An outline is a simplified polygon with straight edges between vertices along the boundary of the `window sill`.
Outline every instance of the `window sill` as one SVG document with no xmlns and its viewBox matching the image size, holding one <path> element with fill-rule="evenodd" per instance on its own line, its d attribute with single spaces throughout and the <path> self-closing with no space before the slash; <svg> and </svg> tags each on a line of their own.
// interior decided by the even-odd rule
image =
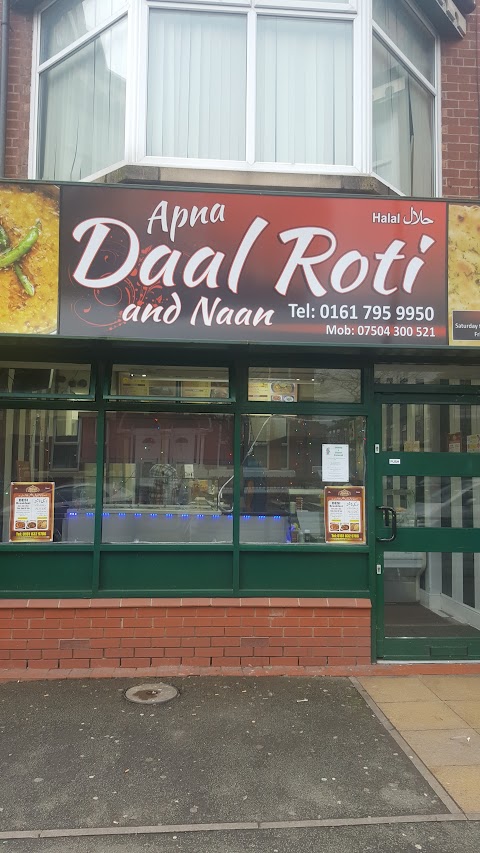
<svg viewBox="0 0 480 853">
<path fill-rule="evenodd" d="M 98 183 L 125 183 L 187 185 L 229 187 L 256 189 L 289 190 L 354 194 L 385 195 L 397 195 L 394 190 L 377 177 L 365 174 L 322 174 L 287 172 L 256 171 L 186 167 L 178 167 L 130 164 L 115 168 L 94 179 Z"/>
</svg>

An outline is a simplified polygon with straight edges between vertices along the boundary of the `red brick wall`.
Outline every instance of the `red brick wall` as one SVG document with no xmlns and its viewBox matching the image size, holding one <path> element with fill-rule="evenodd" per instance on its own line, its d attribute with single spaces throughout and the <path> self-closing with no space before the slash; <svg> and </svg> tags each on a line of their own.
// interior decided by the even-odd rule
<svg viewBox="0 0 480 853">
<path fill-rule="evenodd" d="M 443 195 L 448 196 L 478 197 L 480 191 L 479 182 L 479 91 L 480 81 L 478 68 L 480 40 L 480 7 L 468 17 L 467 35 L 463 40 L 444 43 L 442 47 L 442 134 L 443 156 Z"/>
<path fill-rule="evenodd" d="M 0 602 L 0 670 L 25 670 L 108 668 L 123 671 L 132 668 L 191 668 L 195 671 L 238 670 L 259 667 L 273 667 L 276 673 L 297 673 L 321 667 L 340 669 L 370 663 L 370 601 L 361 599 L 209 599 L 146 599 L 96 599 L 6 600 Z"/>
<path fill-rule="evenodd" d="M 20 179 L 27 178 L 28 172 L 29 125 L 30 113 L 30 96 L 33 16 L 11 12 L 10 21 L 9 48 L 9 66 L 7 118 L 6 160 L 5 167 L 6 177 Z M 0 0 L 0 9 L 3 4 Z"/>
</svg>

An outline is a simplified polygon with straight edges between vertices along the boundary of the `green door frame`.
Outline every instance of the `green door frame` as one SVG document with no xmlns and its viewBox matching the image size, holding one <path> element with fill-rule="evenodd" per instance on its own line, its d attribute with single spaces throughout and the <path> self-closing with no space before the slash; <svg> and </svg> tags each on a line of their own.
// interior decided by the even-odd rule
<svg viewBox="0 0 480 853">
<path fill-rule="evenodd" d="M 479 454 L 388 451 L 382 450 L 382 404 L 403 404 L 418 405 L 427 404 L 466 405 L 478 403 L 472 395 L 426 393 L 423 388 L 421 393 L 376 393 L 375 398 L 373 425 L 374 439 L 374 539 L 372 543 L 375 571 L 375 617 L 376 629 L 374 646 L 377 658 L 388 660 L 463 659 L 480 659 L 480 635 L 469 637 L 385 637 L 384 603 L 384 556 L 386 552 L 405 551 L 467 553 L 480 551 L 480 528 L 398 528 L 394 541 L 378 541 L 388 537 L 392 530 L 385 526 L 383 513 L 377 508 L 383 504 L 383 477 L 388 476 L 426 476 L 467 477 L 480 476 L 480 458 Z"/>
</svg>

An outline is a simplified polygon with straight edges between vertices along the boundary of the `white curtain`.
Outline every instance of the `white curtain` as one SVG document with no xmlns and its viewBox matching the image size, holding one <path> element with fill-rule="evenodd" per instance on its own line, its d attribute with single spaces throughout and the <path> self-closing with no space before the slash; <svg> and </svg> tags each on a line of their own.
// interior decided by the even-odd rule
<svg viewBox="0 0 480 853">
<path fill-rule="evenodd" d="M 256 160 L 265 162 L 328 164 L 352 164 L 352 139 L 353 99 L 352 88 L 353 62 L 352 27 L 349 22 L 341 22 L 259 16 L 257 31 L 257 63 Z"/>
<path fill-rule="evenodd" d="M 148 74 L 147 149 L 148 155 L 231 160 L 245 160 L 246 68 L 246 15 L 199 12 L 167 11 L 162 9 L 150 11 Z"/>
<path fill-rule="evenodd" d="M 54 180 L 78 180 L 122 159 L 124 154 L 127 23 L 125 18 L 91 42 L 41 74 L 39 108 L 39 148 L 38 178 Z"/>
<path fill-rule="evenodd" d="M 434 176 L 433 153 L 434 149 L 433 108 L 433 96 L 416 81 L 413 77 L 385 47 L 375 40 L 373 58 L 373 158 L 374 170 L 383 178 L 407 195 L 433 195 Z"/>
</svg>

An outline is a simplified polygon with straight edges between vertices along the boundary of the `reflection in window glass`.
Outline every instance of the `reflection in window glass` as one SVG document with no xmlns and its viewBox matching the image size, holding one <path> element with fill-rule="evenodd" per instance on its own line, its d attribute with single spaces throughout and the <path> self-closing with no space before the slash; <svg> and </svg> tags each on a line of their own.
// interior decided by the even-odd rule
<svg viewBox="0 0 480 853">
<path fill-rule="evenodd" d="M 391 364 L 377 364 L 374 369 L 374 378 L 375 384 L 407 384 L 472 385 L 480 385 L 480 369 L 476 366 L 468 366 L 456 364 L 442 365 L 423 365 L 405 364 L 401 365 Z"/>
<path fill-rule="evenodd" d="M 434 95 L 417 81 L 414 76 L 399 59 L 375 37 L 373 47 L 373 160 L 375 173 L 407 195 L 417 195 L 432 196 L 434 187 Z"/>
<path fill-rule="evenodd" d="M 114 365 L 112 375 L 110 392 L 112 396 L 150 398 L 203 399 L 227 399 L 229 395 L 229 381 L 228 368 L 220 367 L 165 367 Z"/>
<path fill-rule="evenodd" d="M 480 527 L 480 477 L 406 476 L 392 476 L 383 477 L 383 504 L 393 507 L 397 513 L 397 523 L 399 527 L 428 527 L 475 528 Z"/>
<path fill-rule="evenodd" d="M 363 485 L 365 464 L 364 459 L 365 421 L 362 417 L 333 417 L 258 415 L 249 415 L 242 418 L 243 429 L 240 537 L 242 543 L 316 543 L 325 541 L 323 495 L 325 486 L 333 484 L 322 476 L 322 444 L 347 445 L 349 475 L 347 483 L 351 485 Z"/>
<path fill-rule="evenodd" d="M 412 404 L 383 404 L 382 409 L 382 450 L 389 452 L 459 452 L 480 453 L 480 406 L 431 404 L 432 405 Z"/>
<path fill-rule="evenodd" d="M 251 401 L 268 402 L 358 402 L 361 398 L 361 371 L 353 369 L 291 368 L 265 368 L 250 368 L 249 373 L 248 398 Z"/>
<path fill-rule="evenodd" d="M 5 410 L 0 412 L 1 484 L 3 498 L 2 505 L 2 541 L 8 541 L 9 529 L 9 498 L 11 482 L 55 482 L 54 509 L 54 541 L 71 542 L 93 542 L 94 525 L 96 469 L 96 413 L 31 409 L 27 410 Z"/>
<path fill-rule="evenodd" d="M 407 3 L 402 0 L 396 0 L 392 4 L 391 0 L 373 0 L 373 17 L 375 21 L 395 44 L 430 82 L 434 84 L 435 70 L 435 38 Z"/>
<path fill-rule="evenodd" d="M 228 543 L 232 541 L 232 512 L 225 500 L 230 500 L 233 489 L 233 416 L 225 415 L 112 412 L 107 415 L 106 465 L 102 537 L 104 542 L 163 542 Z M 229 489 L 228 499 L 223 493 Z"/>
<path fill-rule="evenodd" d="M 111 16 L 120 11 L 126 4 L 126 0 L 62 0 L 62 2 L 53 3 L 42 13 L 41 26 L 40 62 L 42 62 L 64 49 L 81 37 L 99 26 Z"/>
<path fill-rule="evenodd" d="M 14 362 L 0 362 L 0 393 L 25 394 L 41 395 L 46 397 L 53 396 L 71 397 L 88 395 L 90 391 L 90 366 L 83 364 L 66 364 L 58 366 L 37 363 L 33 366 Z"/>
<path fill-rule="evenodd" d="M 384 558 L 385 619 L 385 633 L 387 637 L 480 637 L 480 553 L 422 552 L 402 552 L 386 551 Z"/>
</svg>

